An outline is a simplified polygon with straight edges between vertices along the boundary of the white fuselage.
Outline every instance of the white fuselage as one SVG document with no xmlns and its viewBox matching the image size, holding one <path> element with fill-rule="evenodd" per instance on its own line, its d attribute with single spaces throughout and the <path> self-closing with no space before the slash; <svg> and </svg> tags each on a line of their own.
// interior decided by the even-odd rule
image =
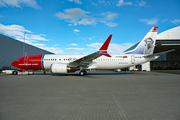
<svg viewBox="0 0 180 120">
<path fill-rule="evenodd" d="M 110 57 L 102 56 L 98 58 L 93 60 L 91 64 L 90 63 L 87 69 L 117 69 L 129 67 L 134 65 L 138 65 L 152 60 L 157 59 L 157 57 L 143 57 L 143 55 L 135 54 L 114 54 Z M 67 64 L 75 60 L 83 57 L 87 55 L 44 55 L 43 62 L 43 66 L 45 70 L 49 70 L 51 65 L 55 63 L 60 63 Z"/>
</svg>

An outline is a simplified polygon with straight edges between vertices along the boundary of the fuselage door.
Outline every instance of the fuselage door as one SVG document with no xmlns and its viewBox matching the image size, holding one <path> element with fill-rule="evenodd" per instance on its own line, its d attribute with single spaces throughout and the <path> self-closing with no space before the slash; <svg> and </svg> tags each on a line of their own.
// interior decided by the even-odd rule
<svg viewBox="0 0 180 120">
<path fill-rule="evenodd" d="M 24 61 L 24 63 L 27 67 L 28 61 L 28 56 L 25 56 Z"/>
<path fill-rule="evenodd" d="M 133 54 L 131 57 L 131 64 L 135 64 L 135 56 Z"/>
</svg>

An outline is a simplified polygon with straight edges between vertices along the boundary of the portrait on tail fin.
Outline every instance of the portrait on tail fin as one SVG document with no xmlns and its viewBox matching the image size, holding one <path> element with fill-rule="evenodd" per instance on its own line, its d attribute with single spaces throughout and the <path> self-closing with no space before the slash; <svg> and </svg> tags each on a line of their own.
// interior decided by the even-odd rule
<svg viewBox="0 0 180 120">
<path fill-rule="evenodd" d="M 156 41 L 157 31 L 158 31 L 158 27 L 152 27 L 150 30 L 141 41 L 125 51 L 124 53 L 127 54 L 138 54 L 149 55 L 153 54 L 154 49 Z"/>
<path fill-rule="evenodd" d="M 148 38 L 144 40 L 145 44 L 146 48 L 145 46 L 144 53 L 144 55 L 148 55 L 153 53 L 154 47 L 154 43 L 153 45 L 154 41 L 153 39 L 149 37 L 150 38 Z"/>
</svg>

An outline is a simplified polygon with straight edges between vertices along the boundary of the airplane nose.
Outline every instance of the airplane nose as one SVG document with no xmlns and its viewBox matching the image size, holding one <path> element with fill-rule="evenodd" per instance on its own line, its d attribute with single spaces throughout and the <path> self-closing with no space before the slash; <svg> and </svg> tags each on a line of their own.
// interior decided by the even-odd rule
<svg viewBox="0 0 180 120">
<path fill-rule="evenodd" d="M 15 61 L 10 64 L 15 67 L 17 66 L 16 61 Z"/>
</svg>

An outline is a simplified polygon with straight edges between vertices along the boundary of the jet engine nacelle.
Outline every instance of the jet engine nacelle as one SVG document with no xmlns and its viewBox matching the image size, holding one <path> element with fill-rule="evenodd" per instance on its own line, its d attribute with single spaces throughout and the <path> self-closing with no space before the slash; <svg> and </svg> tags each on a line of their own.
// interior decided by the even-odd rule
<svg viewBox="0 0 180 120">
<path fill-rule="evenodd" d="M 64 64 L 63 64 L 56 63 L 52 64 L 50 69 L 52 73 L 68 73 L 67 66 L 68 65 Z"/>
<path fill-rule="evenodd" d="M 71 68 L 66 65 L 68 64 L 55 63 L 53 64 L 52 64 L 50 68 L 52 74 L 53 73 L 62 73 L 62 74 L 70 72 L 74 72 L 77 70 L 75 68 Z"/>
</svg>

